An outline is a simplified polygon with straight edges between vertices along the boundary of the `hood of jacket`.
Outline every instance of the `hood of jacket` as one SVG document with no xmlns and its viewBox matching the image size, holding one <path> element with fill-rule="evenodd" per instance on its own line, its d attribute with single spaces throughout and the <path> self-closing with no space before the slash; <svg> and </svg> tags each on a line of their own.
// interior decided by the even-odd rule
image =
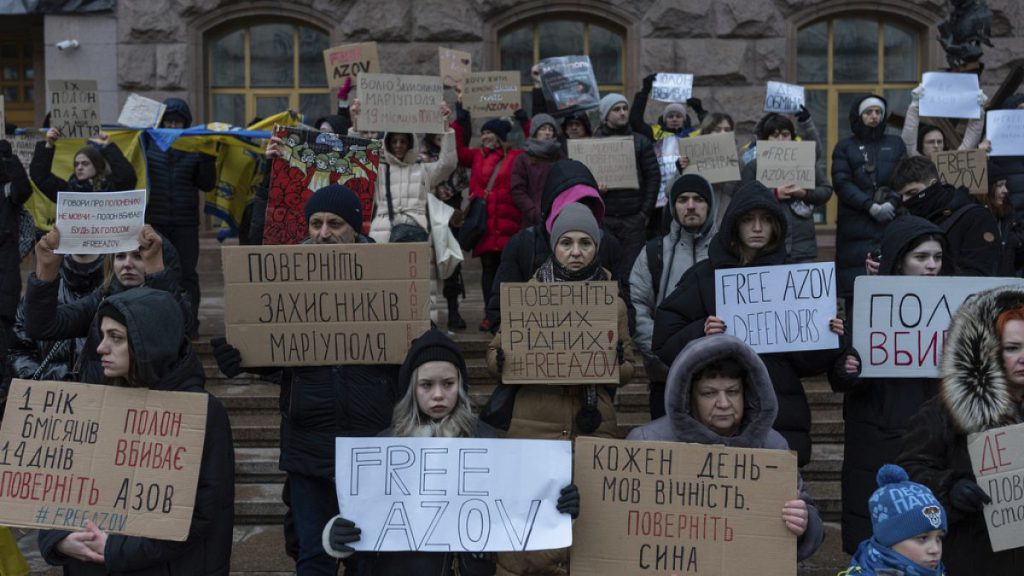
<svg viewBox="0 0 1024 576">
<path fill-rule="evenodd" d="M 949 417 L 958 430 L 968 434 L 1021 422 L 1020 407 L 1012 398 L 1002 364 L 1000 340 L 996 330 L 996 320 L 999 314 L 1008 309 L 1024 306 L 1024 288 L 1006 286 L 978 293 L 963 303 L 951 322 L 941 363 L 941 397 Z"/>
<path fill-rule="evenodd" d="M 101 256 L 92 262 L 82 263 L 75 260 L 71 254 L 64 256 L 59 273 L 60 277 L 69 290 L 77 294 L 85 294 L 92 291 L 103 282 L 104 274 L 104 261 L 105 257 Z"/>
<path fill-rule="evenodd" d="M 947 244 L 945 240 L 945 235 L 940 228 L 927 219 L 908 214 L 900 216 L 894 220 L 886 227 L 881 244 L 881 258 L 879 270 L 879 275 L 888 276 L 896 274 L 895 270 L 898 262 L 902 260 L 907 251 L 914 247 L 912 244 L 915 239 L 925 235 L 936 234 L 942 237 L 943 254 L 948 254 Z M 943 261 L 940 274 L 945 275 L 951 273 L 951 257 L 945 257 Z"/>
<path fill-rule="evenodd" d="M 577 111 L 569 114 L 562 118 L 561 124 L 563 131 L 566 124 L 570 121 L 578 121 L 583 125 L 586 135 L 589 137 L 593 136 L 593 131 L 588 114 L 584 111 Z"/>
<path fill-rule="evenodd" d="M 346 136 L 352 124 L 348 118 L 338 115 L 327 115 L 316 120 L 313 125 L 314 129 L 319 130 L 321 125 L 325 122 L 331 126 L 333 133 L 342 136 Z"/>
<path fill-rule="evenodd" d="M 187 388 L 185 378 L 170 378 L 173 373 L 192 366 L 179 366 L 186 360 L 199 361 L 191 351 L 191 347 L 185 333 L 185 323 L 179 304 L 174 296 L 165 291 L 142 287 L 129 290 L 125 290 L 106 299 L 103 306 L 113 306 L 124 317 L 136 372 L 148 388 L 162 390 L 181 390 Z"/>
<path fill-rule="evenodd" d="M 185 129 L 191 126 L 193 121 L 193 117 L 189 107 L 186 101 L 182 99 L 174 97 L 171 97 L 164 100 L 164 103 L 166 107 L 165 114 L 174 113 L 179 114 L 185 118 Z"/>
<path fill-rule="evenodd" d="M 903 201 L 902 206 L 912 215 L 924 218 L 936 223 L 940 222 L 966 203 L 972 202 L 968 192 L 940 182 L 936 182 Z"/>
<path fill-rule="evenodd" d="M 877 140 L 884 136 L 888 119 L 890 115 L 890 108 L 885 98 L 877 95 L 870 94 L 862 96 L 852 103 L 849 113 L 849 119 L 851 130 L 856 137 L 861 140 Z M 859 108 L 860 104 L 868 98 L 877 98 L 885 104 L 885 109 L 880 124 L 873 128 L 865 125 L 861 119 Z"/>
<path fill-rule="evenodd" d="M 740 253 L 732 243 L 733 236 L 738 232 L 739 221 L 742 216 L 756 209 L 763 209 L 773 214 L 779 227 L 775 237 L 774 248 L 769 252 L 763 253 L 753 262 L 747 265 L 767 265 L 783 263 L 787 257 L 785 240 L 788 228 L 786 216 L 780 204 L 769 189 L 757 181 L 749 181 L 742 184 L 734 193 L 731 201 L 725 212 L 718 230 L 709 248 L 709 257 L 717 267 L 738 265 L 740 261 Z M 709 213 L 709 219 L 714 220 L 713 213 Z"/>
<path fill-rule="evenodd" d="M 385 162 L 394 166 L 405 166 L 417 164 L 419 155 L 419 142 L 415 134 L 402 132 L 393 132 L 389 133 L 385 133 L 382 140 L 385 144 L 381 149 L 381 153 Z M 410 138 L 410 146 L 403 157 L 399 158 L 394 155 L 387 144 L 388 138 L 391 134 L 404 134 Z"/>
<path fill-rule="evenodd" d="M 583 185 L 598 189 L 598 185 L 591 172 L 581 161 L 569 159 L 564 159 L 555 162 L 551 167 L 541 196 L 541 218 L 544 222 L 550 214 L 555 200 L 562 192 L 576 185 Z"/>
<path fill-rule="evenodd" d="M 703 337 L 689 343 L 677 357 L 670 367 L 666 383 L 665 400 L 666 414 L 670 419 L 676 440 L 683 442 L 757 448 L 763 445 L 775 420 L 778 408 L 777 400 L 767 369 L 759 356 L 739 339 L 729 335 L 722 334 Z M 691 402 L 692 375 L 711 362 L 726 358 L 735 358 L 747 369 L 747 378 L 744 384 L 744 415 L 738 433 L 731 437 L 721 436 L 700 422 L 693 416 Z"/>
</svg>

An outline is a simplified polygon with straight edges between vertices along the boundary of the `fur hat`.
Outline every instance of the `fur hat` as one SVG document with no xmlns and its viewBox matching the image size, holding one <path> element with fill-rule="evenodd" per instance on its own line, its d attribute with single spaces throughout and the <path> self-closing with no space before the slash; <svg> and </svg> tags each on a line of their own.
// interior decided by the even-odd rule
<svg viewBox="0 0 1024 576">
<path fill-rule="evenodd" d="M 928 487 L 910 481 L 906 471 L 898 465 L 886 464 L 879 469 L 876 479 L 879 487 L 869 499 L 868 506 L 871 517 L 874 539 L 884 546 L 890 547 L 902 541 L 936 529 L 946 532 L 948 527 L 946 513 L 943 507 Z"/>
</svg>

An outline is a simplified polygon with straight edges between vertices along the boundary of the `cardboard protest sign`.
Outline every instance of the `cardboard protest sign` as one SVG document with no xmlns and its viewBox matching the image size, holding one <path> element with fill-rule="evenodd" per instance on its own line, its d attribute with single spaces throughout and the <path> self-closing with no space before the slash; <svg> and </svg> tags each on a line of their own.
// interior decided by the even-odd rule
<svg viewBox="0 0 1024 576">
<path fill-rule="evenodd" d="M 442 82 L 445 87 L 453 87 L 464 81 L 467 75 L 471 72 L 472 64 L 472 53 L 447 48 L 443 47 L 439 47 L 439 70 L 442 78 Z M 518 76 L 516 82 L 518 84 Z"/>
<path fill-rule="evenodd" d="M 722 269 L 715 270 L 715 314 L 725 322 L 727 333 L 741 339 L 759 353 L 828 349 L 838 347 L 838 336 L 829 329 L 829 321 L 836 316 L 836 280 L 834 262 Z"/>
<path fill-rule="evenodd" d="M 958 118 L 977 119 L 981 117 L 981 106 L 978 101 L 978 95 L 980 90 L 978 74 L 970 73 L 926 72 L 923 76 L 922 81 L 924 92 L 919 103 L 919 112 L 921 116 L 932 117 Z"/>
<path fill-rule="evenodd" d="M 138 235 L 144 224 L 146 201 L 146 190 L 116 192 L 58 192 L 56 224 L 61 233 L 59 246 L 54 252 L 58 254 L 108 254 L 130 251 L 139 248 Z"/>
<path fill-rule="evenodd" d="M 202 393 L 157 391 L 145 389 L 63 382 L 13 380 L 11 385 L 8 405 L 0 431 L 0 524 L 35 528 L 72 530 L 83 529 L 88 519 L 107 532 L 183 542 L 188 536 L 195 500 L 205 438 L 207 395 Z"/>
<path fill-rule="evenodd" d="M 679 150 L 679 155 L 688 157 L 689 164 L 684 173 L 695 173 L 702 176 L 712 183 L 735 181 L 740 180 L 739 159 L 734 133 L 723 133 L 677 139 Z"/>
<path fill-rule="evenodd" d="M 815 179 L 815 167 L 816 163 L 815 152 L 816 142 L 759 140 L 756 145 L 757 159 L 757 180 L 769 188 L 776 188 L 791 184 L 806 190 L 813 190 L 816 184 Z"/>
<path fill-rule="evenodd" d="M 774 81 L 768 81 L 766 89 L 766 96 L 764 106 L 764 112 L 773 112 L 787 114 L 794 114 L 801 112 L 801 106 L 805 106 L 805 88 L 799 85 L 795 85 Z"/>
<path fill-rule="evenodd" d="M 942 182 L 954 186 L 967 188 L 971 194 L 986 196 L 988 192 L 988 176 L 987 155 L 984 150 L 951 150 L 953 151 L 938 152 L 932 158 L 938 169 Z"/>
<path fill-rule="evenodd" d="M 12 147 L 13 154 L 18 157 L 24 167 L 28 170 L 34 153 L 36 144 L 41 138 L 38 133 L 28 133 L 5 136 Z"/>
<path fill-rule="evenodd" d="M 274 130 L 275 135 L 284 141 L 283 156 L 272 160 L 263 245 L 298 244 L 310 237 L 303 207 L 313 191 L 333 183 L 343 184 L 355 192 L 361 201 L 364 224 L 362 232 L 367 234 L 373 210 L 373 198 L 382 141 L 323 133 L 277 125 Z"/>
<path fill-rule="evenodd" d="M 132 128 L 157 128 L 167 107 L 163 103 L 132 93 L 127 99 L 118 118 L 118 124 Z"/>
<path fill-rule="evenodd" d="M 636 165 L 635 148 L 632 136 L 576 139 L 568 139 L 568 148 L 569 158 L 580 161 L 589 168 L 597 182 L 606 186 L 608 190 L 623 189 L 635 189 L 639 187 Z"/>
<path fill-rule="evenodd" d="M 506 384 L 594 384 L 619 382 L 619 366 L 617 358 L 618 330 L 618 295 L 617 282 L 600 282 L 504 283 L 500 286 L 501 320 L 501 344 L 505 357 L 502 380 Z"/>
<path fill-rule="evenodd" d="M 991 143 L 990 156 L 1015 156 L 1024 155 L 1024 110 L 992 110 L 987 112 L 986 119 L 986 137 Z"/>
<path fill-rule="evenodd" d="M 366 42 L 337 46 L 324 50 L 323 55 L 329 88 L 337 88 L 343 86 L 350 77 L 353 81 L 362 72 L 376 73 L 380 72 L 378 51 L 376 42 Z"/>
<path fill-rule="evenodd" d="M 757 566 L 756 574 L 766 576 L 791 576 L 796 573 L 796 537 L 787 530 L 780 517 L 784 503 L 794 498 L 797 488 L 797 463 L 795 454 L 785 450 L 765 450 L 670 442 L 638 442 L 582 437 L 577 439 L 573 474 L 584 505 L 574 528 L 571 562 L 573 576 L 600 576 L 639 573 L 661 575 L 731 576 L 751 573 L 750 566 Z"/>
<path fill-rule="evenodd" d="M 558 512 L 555 505 L 560 490 L 572 481 L 572 449 L 569 441 L 454 438 L 336 438 L 336 480 L 338 501 L 346 517 L 362 529 L 362 538 L 351 546 L 358 551 L 484 552 L 542 550 L 572 546 L 572 525 L 569 516 Z"/>
<path fill-rule="evenodd" d="M 860 276 L 855 281 L 854 296 L 853 343 L 861 357 L 861 377 L 911 378 L 938 377 L 947 329 L 953 316 L 965 300 L 976 292 L 1007 285 L 1024 286 L 1024 280 L 1016 278 L 897 276 Z"/>
<path fill-rule="evenodd" d="M 986 522 L 992 550 L 996 552 L 1024 546 L 1024 491 L 1021 486 L 1021 479 L 1024 474 L 1024 423 L 990 430 L 968 436 L 968 449 L 976 482 L 993 501 L 984 506 L 983 516 Z"/>
<path fill-rule="evenodd" d="M 225 295 L 224 311 L 227 340 L 241 351 L 243 366 L 307 366 L 349 364 L 401 364 L 411 341 L 429 328 L 431 255 L 428 243 L 398 243 L 394 244 L 308 244 L 293 246 L 222 246 Z"/>
<path fill-rule="evenodd" d="M 466 75 L 463 88 L 463 104 L 469 111 L 473 118 L 479 118 L 509 116 L 521 107 L 519 76 L 518 72 L 493 71 L 472 73 Z"/>
<path fill-rule="evenodd" d="M 48 89 L 50 96 L 50 125 L 58 130 L 63 139 L 85 139 L 98 137 L 101 129 L 97 80 L 48 80 Z"/>
<path fill-rule="evenodd" d="M 542 89 L 550 111 L 557 116 L 563 116 L 581 110 L 587 110 L 598 107 L 600 97 L 595 76 L 588 56 L 566 56 L 543 59 L 538 64 Z"/>
<path fill-rule="evenodd" d="M 692 96 L 693 78 L 693 74 L 684 74 L 658 73 L 652 85 L 651 94 L 651 99 L 656 101 L 684 103 Z"/>
<path fill-rule="evenodd" d="M 443 88 L 440 77 L 362 73 L 357 79 L 357 84 L 361 107 L 357 122 L 359 130 L 383 132 L 397 131 L 411 133 L 443 133 L 446 129 L 440 106 L 443 101 Z"/>
</svg>

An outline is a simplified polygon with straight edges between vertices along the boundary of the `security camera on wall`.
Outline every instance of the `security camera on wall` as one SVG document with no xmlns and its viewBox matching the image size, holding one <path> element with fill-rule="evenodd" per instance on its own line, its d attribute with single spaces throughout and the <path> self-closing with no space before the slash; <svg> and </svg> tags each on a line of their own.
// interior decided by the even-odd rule
<svg viewBox="0 0 1024 576">
<path fill-rule="evenodd" d="M 59 51 L 69 50 L 76 49 L 80 46 L 80 42 L 76 39 L 69 39 L 57 43 L 56 46 Z"/>
</svg>

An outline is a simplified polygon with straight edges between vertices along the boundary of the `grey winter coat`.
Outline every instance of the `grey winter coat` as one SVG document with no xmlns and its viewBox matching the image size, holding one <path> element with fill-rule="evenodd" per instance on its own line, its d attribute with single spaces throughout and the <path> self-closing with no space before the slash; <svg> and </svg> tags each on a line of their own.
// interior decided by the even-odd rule
<svg viewBox="0 0 1024 576">
<path fill-rule="evenodd" d="M 662 441 L 722 445 L 733 447 L 784 450 L 789 450 L 786 440 L 772 428 L 778 408 L 774 390 L 767 369 L 759 356 L 739 339 L 728 335 L 722 334 L 695 339 L 677 356 L 669 372 L 666 391 L 666 416 L 634 429 L 627 435 L 627 440 Z M 711 362 L 725 358 L 735 358 L 748 369 L 749 380 L 744 385 L 744 418 L 740 429 L 736 435 L 729 437 L 720 436 L 701 423 L 692 415 L 691 400 L 692 375 Z M 798 472 L 797 487 L 801 499 L 807 504 L 808 522 L 806 531 L 797 539 L 797 559 L 803 560 L 811 556 L 822 543 L 824 535 L 821 517 Z"/>
</svg>

